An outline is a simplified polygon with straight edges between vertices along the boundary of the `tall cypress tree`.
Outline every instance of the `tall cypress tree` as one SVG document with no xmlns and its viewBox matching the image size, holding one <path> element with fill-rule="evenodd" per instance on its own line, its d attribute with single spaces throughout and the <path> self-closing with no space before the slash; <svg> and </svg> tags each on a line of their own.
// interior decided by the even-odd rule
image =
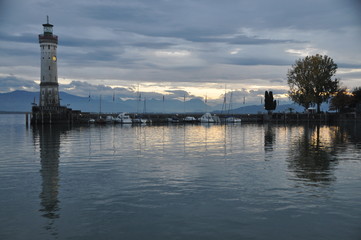
<svg viewBox="0 0 361 240">
<path fill-rule="evenodd" d="M 272 91 L 268 92 L 269 91 L 265 91 L 265 101 L 264 106 L 266 110 L 267 110 L 269 114 L 272 113 L 273 110 L 275 110 L 277 105 L 276 100 L 274 100 Z"/>
</svg>

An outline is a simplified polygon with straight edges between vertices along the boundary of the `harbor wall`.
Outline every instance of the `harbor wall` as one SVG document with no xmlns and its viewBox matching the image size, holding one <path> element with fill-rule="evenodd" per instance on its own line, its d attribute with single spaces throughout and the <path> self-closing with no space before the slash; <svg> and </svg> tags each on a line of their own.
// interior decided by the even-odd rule
<svg viewBox="0 0 361 240">
<path fill-rule="evenodd" d="M 349 113 L 345 114 L 333 113 L 322 113 L 318 114 L 314 113 L 274 113 L 272 114 L 233 114 L 232 117 L 240 118 L 243 123 L 265 123 L 269 122 L 278 123 L 316 122 L 329 123 L 334 123 L 346 121 L 352 121 L 361 122 L 361 113 Z M 26 113 L 26 125 L 29 121 L 32 125 L 53 124 L 88 124 L 90 119 L 104 119 L 108 116 L 116 117 L 119 114 L 113 113 L 91 113 L 74 110 L 64 107 L 60 107 L 56 109 L 40 109 L 37 107 L 30 113 Z M 153 113 L 137 114 L 133 113 L 129 113 L 129 116 L 134 119 L 139 116 L 149 120 L 154 124 L 160 124 L 169 123 L 168 118 L 178 119 L 180 123 L 185 123 L 184 118 L 191 115 L 197 119 L 201 117 L 204 113 L 173 114 Z M 225 118 L 231 116 L 224 114 L 217 114 L 222 124 Z"/>
</svg>

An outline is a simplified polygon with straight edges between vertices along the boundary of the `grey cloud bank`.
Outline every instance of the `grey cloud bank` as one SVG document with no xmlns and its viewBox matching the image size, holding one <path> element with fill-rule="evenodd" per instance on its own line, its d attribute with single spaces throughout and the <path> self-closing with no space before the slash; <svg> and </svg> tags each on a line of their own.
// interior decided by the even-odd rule
<svg viewBox="0 0 361 240">
<path fill-rule="evenodd" d="M 157 97 L 177 92 L 200 97 L 207 95 L 221 100 L 225 84 L 229 90 L 243 92 L 243 97 L 234 100 L 242 102 L 246 92 L 249 99 L 259 102 L 259 91 L 270 90 L 286 93 L 287 85 L 285 80 L 287 71 L 298 58 L 317 53 L 325 54 L 333 58 L 339 66 L 338 77 L 342 79 L 343 84 L 351 88 L 360 86 L 361 74 L 361 47 L 359 43 L 361 36 L 361 5 L 359 1 L 347 0 L 288 1 L 284 0 L 270 1 L 241 1 L 231 0 L 224 2 L 212 0 L 190 1 L 157 0 L 119 1 L 58 1 L 38 0 L 16 1 L 5 0 L 0 3 L 1 14 L 0 33 L 0 78 L 8 80 L 0 82 L 0 91 L 5 92 L 12 89 L 34 88 L 34 81 L 38 81 L 40 69 L 39 50 L 37 37 L 48 14 L 54 27 L 54 34 L 59 35 L 58 62 L 59 81 L 65 90 L 84 95 L 84 92 L 94 91 L 104 85 L 123 92 L 125 96 L 134 94 L 134 87 L 140 83 L 142 90 Z"/>
</svg>

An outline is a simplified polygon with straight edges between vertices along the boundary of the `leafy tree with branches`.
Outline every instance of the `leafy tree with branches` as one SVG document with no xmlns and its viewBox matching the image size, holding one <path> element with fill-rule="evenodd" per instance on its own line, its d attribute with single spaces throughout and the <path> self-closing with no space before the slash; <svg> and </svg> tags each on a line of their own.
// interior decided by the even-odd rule
<svg viewBox="0 0 361 240">
<path fill-rule="evenodd" d="M 337 68 L 337 64 L 334 63 L 332 58 L 317 54 L 314 56 L 308 56 L 303 59 L 297 60 L 287 74 L 288 80 L 288 84 L 290 88 L 289 93 L 290 98 L 294 101 L 307 109 L 311 106 L 317 105 L 317 111 L 319 114 L 321 104 L 329 99 L 339 88 L 339 79 L 332 79 L 336 72 Z"/>
<path fill-rule="evenodd" d="M 272 91 L 268 92 L 269 91 L 265 91 L 265 101 L 264 106 L 266 110 L 267 110 L 269 114 L 274 110 L 275 110 L 277 105 L 276 100 L 274 100 Z"/>
</svg>

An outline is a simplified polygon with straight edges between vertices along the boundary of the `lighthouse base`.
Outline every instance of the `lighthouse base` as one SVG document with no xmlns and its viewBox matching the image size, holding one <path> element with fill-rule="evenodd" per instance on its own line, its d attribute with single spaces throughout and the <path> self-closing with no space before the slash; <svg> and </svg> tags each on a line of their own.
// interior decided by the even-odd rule
<svg viewBox="0 0 361 240">
<path fill-rule="evenodd" d="M 54 124 L 71 124 L 75 122 L 79 122 L 79 119 L 81 115 L 81 111 L 75 111 L 70 108 L 65 107 L 61 106 L 42 106 L 44 107 L 37 106 L 33 106 L 32 109 L 31 121 L 31 125 Z"/>
</svg>

